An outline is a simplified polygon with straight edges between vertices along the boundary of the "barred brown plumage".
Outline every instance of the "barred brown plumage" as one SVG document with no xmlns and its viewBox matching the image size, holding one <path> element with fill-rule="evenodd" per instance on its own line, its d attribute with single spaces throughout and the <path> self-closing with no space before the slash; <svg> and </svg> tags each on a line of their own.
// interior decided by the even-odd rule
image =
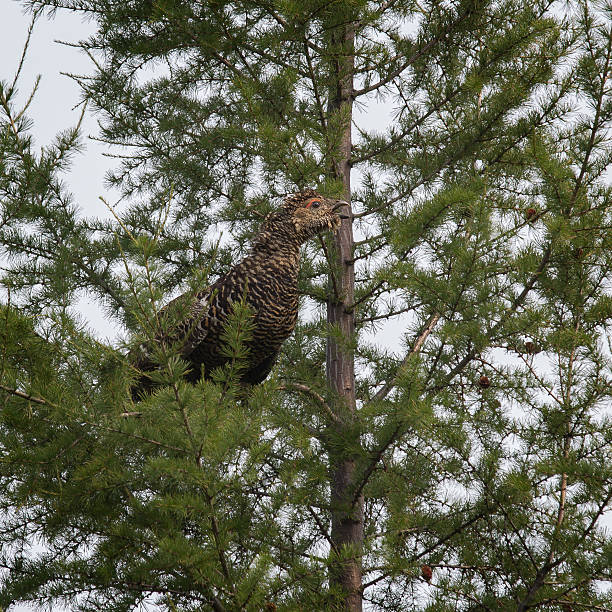
<svg viewBox="0 0 612 612">
<path fill-rule="evenodd" d="M 248 350 L 247 365 L 240 373 L 240 382 L 248 384 L 258 384 L 267 377 L 276 360 L 282 344 L 295 328 L 298 312 L 298 295 L 297 286 L 301 245 L 310 238 L 326 230 L 336 230 L 340 224 L 340 216 L 334 211 L 347 203 L 340 200 L 329 199 L 312 190 L 305 190 L 285 198 L 281 207 L 268 215 L 254 241 L 249 254 L 212 285 L 196 293 L 186 293 L 173 300 L 159 312 L 172 320 L 173 313 L 179 312 L 187 315 L 164 334 L 159 334 L 154 340 L 143 343 L 130 351 L 128 358 L 139 372 L 139 376 L 131 391 L 135 400 L 154 386 L 148 373 L 159 367 L 152 359 L 153 343 L 178 345 L 180 356 L 191 365 L 186 379 L 194 383 L 199 380 L 203 371 L 206 378 L 217 368 L 229 361 L 223 350 L 222 334 L 234 303 L 244 299 L 253 314 L 252 337 L 245 343 Z"/>
</svg>

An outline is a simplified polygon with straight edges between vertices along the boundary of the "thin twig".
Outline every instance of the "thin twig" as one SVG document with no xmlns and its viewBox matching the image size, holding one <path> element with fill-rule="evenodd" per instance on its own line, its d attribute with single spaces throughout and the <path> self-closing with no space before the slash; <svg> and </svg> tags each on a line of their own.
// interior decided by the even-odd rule
<svg viewBox="0 0 612 612">
<path fill-rule="evenodd" d="M 370 401 L 378 401 L 384 399 L 394 387 L 397 381 L 399 376 L 412 356 L 419 353 L 426 339 L 432 332 L 440 317 L 440 313 L 435 313 L 430 319 L 425 328 L 421 333 L 410 350 L 403 359 L 394 378 L 383 386 L 371 399 Z"/>
<path fill-rule="evenodd" d="M 278 386 L 277 390 L 297 391 L 308 395 L 317 401 L 318 404 L 322 407 L 333 422 L 338 423 L 340 422 L 339 417 L 334 413 L 329 405 L 321 395 L 310 387 L 304 384 L 298 383 L 285 383 Z"/>
<path fill-rule="evenodd" d="M 54 405 L 46 400 L 38 397 L 35 397 L 21 391 L 2 385 L 0 385 L 0 389 L 1 389 L 13 395 L 41 405 L 48 405 L 53 407 Z"/>
<path fill-rule="evenodd" d="M 330 271 L 329 276 L 331 279 L 335 297 L 337 302 L 340 300 L 340 293 L 338 287 L 336 276 L 333 264 L 331 260 L 330 255 L 325 242 L 322 236 L 319 236 L 319 241 L 322 247 L 326 260 L 330 267 Z"/>
</svg>

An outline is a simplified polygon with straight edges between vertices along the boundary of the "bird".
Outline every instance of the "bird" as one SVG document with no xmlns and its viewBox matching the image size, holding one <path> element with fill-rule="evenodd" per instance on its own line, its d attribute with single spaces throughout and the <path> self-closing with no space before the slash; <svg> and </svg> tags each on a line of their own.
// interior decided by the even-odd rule
<svg viewBox="0 0 612 612">
<path fill-rule="evenodd" d="M 154 344 L 178 347 L 178 353 L 189 366 L 185 379 L 195 384 L 203 376 L 209 380 L 213 372 L 231 359 L 224 347 L 223 333 L 236 302 L 243 302 L 251 313 L 252 331 L 245 343 L 248 352 L 245 363 L 239 372 L 239 382 L 246 385 L 257 385 L 267 378 L 277 358 L 283 343 L 293 331 L 298 317 L 298 275 L 300 264 L 300 246 L 309 239 L 325 231 L 335 231 L 340 227 L 342 215 L 336 211 L 347 204 L 344 200 L 330 199 L 309 188 L 286 196 L 280 206 L 266 217 L 246 256 L 213 284 L 198 291 L 185 293 L 172 300 L 158 313 L 159 319 L 172 322 L 178 314 L 179 318 L 167 331 L 158 333 L 154 339 L 140 343 L 129 352 L 128 358 L 138 374 L 132 388 L 132 397 L 137 401 L 156 386 L 148 374 L 160 367 L 154 358 Z"/>
</svg>

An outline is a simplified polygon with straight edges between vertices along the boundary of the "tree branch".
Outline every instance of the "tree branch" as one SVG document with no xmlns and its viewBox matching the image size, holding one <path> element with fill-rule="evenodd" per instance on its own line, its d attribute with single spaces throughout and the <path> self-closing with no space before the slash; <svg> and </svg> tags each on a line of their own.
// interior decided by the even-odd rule
<svg viewBox="0 0 612 612">
<path fill-rule="evenodd" d="M 435 313 L 430 319 L 425 328 L 418 337 L 410 351 L 406 355 L 399 366 L 396 374 L 392 380 L 387 383 L 371 398 L 370 402 L 384 399 L 394 387 L 399 376 L 411 357 L 419 352 L 423 344 L 427 338 L 432 332 L 440 317 L 440 313 Z"/>
<path fill-rule="evenodd" d="M 552 243 L 548 243 L 541 261 L 537 269 L 525 285 L 524 289 L 514 300 L 507 312 L 512 314 L 522 304 L 533 287 L 548 263 L 552 252 Z M 424 392 L 435 392 L 446 386 L 477 354 L 477 350 L 472 348 L 464 357 L 448 374 L 445 378 L 443 382 L 434 387 L 427 387 Z M 488 333 L 488 337 L 492 338 L 505 321 L 503 317 L 498 323 L 494 325 Z"/>
<path fill-rule="evenodd" d="M 440 317 L 440 313 L 435 313 L 430 319 L 427 325 L 416 340 L 412 348 L 405 357 L 400 365 L 396 374 L 392 380 L 380 389 L 370 401 L 378 401 L 384 399 L 396 384 L 398 378 L 412 356 L 419 353 L 423 344 L 434 328 Z M 398 422 L 394 430 L 385 443 L 384 442 L 374 454 L 359 480 L 359 483 L 355 489 L 353 496 L 352 503 L 355 504 L 359 498 L 364 487 L 381 458 L 384 453 L 397 437 L 402 428 L 402 423 Z"/>
<path fill-rule="evenodd" d="M 2 385 L 0 385 L 0 389 L 1 389 L 12 395 L 28 400 L 41 405 L 45 405 L 54 406 L 53 404 L 44 399 L 37 397 L 35 397 L 21 391 Z"/>
<path fill-rule="evenodd" d="M 315 400 L 324 410 L 331 420 L 335 423 L 339 423 L 340 421 L 339 417 L 334 413 L 329 405 L 322 396 L 310 387 L 304 384 L 298 383 L 285 383 L 278 386 L 277 390 L 297 391 L 306 394 Z"/>
</svg>

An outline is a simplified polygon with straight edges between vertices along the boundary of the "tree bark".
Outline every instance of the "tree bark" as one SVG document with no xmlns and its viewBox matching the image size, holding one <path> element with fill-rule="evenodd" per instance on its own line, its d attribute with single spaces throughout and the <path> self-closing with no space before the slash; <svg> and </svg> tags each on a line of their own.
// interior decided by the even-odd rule
<svg viewBox="0 0 612 612">
<path fill-rule="evenodd" d="M 354 356 L 352 350 L 346 348 L 330 337 L 327 342 L 326 359 L 327 382 L 337 398 L 336 412 L 339 418 L 332 426 L 334 430 L 332 438 L 343 443 L 331 444 L 327 450 L 329 455 L 332 517 L 330 563 L 330 584 L 333 591 L 341 591 L 342 609 L 352 612 L 362 612 L 361 584 L 362 580 L 361 564 L 364 524 L 362 495 L 353 503 L 356 486 L 357 458 L 350 449 L 354 449 L 359 430 L 355 427 L 356 407 Z M 354 59 L 355 25 L 345 20 L 332 34 L 332 46 L 339 51 L 332 66 L 335 81 L 329 100 L 328 116 L 340 117 L 342 129 L 338 150 L 334 151 L 333 174 L 343 182 L 345 199 L 350 202 L 351 191 L 350 170 Z M 337 257 L 336 282 L 332 284 L 339 294 L 330 296 L 327 307 L 328 324 L 339 328 L 347 342 L 352 340 L 355 329 L 353 313 L 349 307 L 354 301 L 354 279 L 352 218 L 349 204 L 340 228 L 335 236 L 335 252 Z"/>
</svg>

